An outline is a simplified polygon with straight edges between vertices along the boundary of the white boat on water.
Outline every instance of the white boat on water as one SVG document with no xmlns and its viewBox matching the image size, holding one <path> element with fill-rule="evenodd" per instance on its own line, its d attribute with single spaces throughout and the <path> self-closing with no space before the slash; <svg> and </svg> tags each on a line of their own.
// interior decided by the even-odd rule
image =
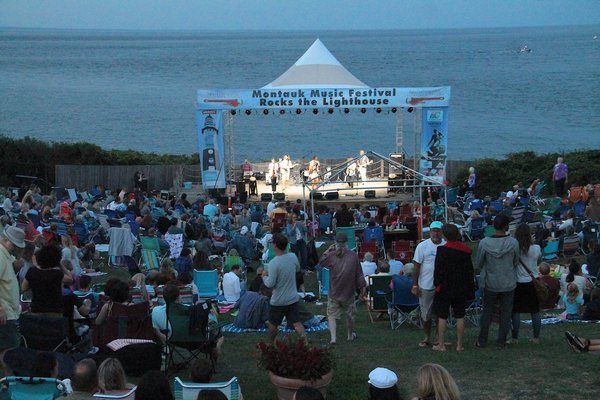
<svg viewBox="0 0 600 400">
<path fill-rule="evenodd" d="M 522 53 L 528 53 L 532 51 L 532 50 L 526 45 L 522 47 L 519 52 Z"/>
</svg>

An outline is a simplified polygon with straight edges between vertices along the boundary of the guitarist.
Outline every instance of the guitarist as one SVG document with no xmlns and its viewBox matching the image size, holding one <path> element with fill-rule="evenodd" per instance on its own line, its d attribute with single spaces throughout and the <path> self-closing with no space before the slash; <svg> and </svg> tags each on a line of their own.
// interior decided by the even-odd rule
<svg viewBox="0 0 600 400">
<path fill-rule="evenodd" d="M 373 162 L 369 159 L 364 150 L 360 150 L 360 155 L 358 161 L 358 166 L 360 179 L 363 183 L 367 181 L 367 166 Z"/>
<path fill-rule="evenodd" d="M 297 165 L 298 164 L 292 164 L 292 162 L 288 154 L 284 155 L 283 160 L 279 163 L 279 167 L 281 172 L 281 179 L 284 186 L 285 188 L 286 186 L 287 188 L 290 177 L 291 169 Z"/>
</svg>

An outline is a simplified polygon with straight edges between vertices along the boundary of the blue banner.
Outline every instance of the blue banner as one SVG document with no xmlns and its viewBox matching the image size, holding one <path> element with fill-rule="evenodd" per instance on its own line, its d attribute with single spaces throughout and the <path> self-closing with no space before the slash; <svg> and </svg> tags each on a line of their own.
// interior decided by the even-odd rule
<svg viewBox="0 0 600 400">
<path fill-rule="evenodd" d="M 448 107 L 438 107 L 434 108 L 422 108 L 422 125 L 421 150 L 419 168 L 419 172 L 426 176 L 430 177 L 437 182 L 444 183 L 446 176 L 446 167 L 448 135 Z"/>
<path fill-rule="evenodd" d="M 202 185 L 204 190 L 215 189 L 226 189 L 226 181 L 224 161 L 224 142 L 223 138 L 224 130 L 224 124 L 222 111 L 212 110 L 199 110 L 197 113 L 197 129 L 199 145 L 200 161 L 200 167 L 202 179 Z"/>
</svg>

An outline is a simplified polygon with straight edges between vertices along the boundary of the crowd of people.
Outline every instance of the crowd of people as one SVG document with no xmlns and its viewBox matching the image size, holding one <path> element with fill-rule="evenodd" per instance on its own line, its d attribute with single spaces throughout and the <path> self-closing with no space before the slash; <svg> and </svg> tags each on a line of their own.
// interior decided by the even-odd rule
<svg viewBox="0 0 600 400">
<path fill-rule="evenodd" d="M 356 239 L 336 230 L 360 225 L 368 228 L 398 226 L 423 214 L 431 219 L 436 202 L 424 207 L 419 202 L 376 207 L 340 204 L 335 210 L 320 206 L 314 216 L 300 203 L 271 201 L 264 209 L 261 204 L 226 205 L 217 198 L 188 200 L 186 195 L 161 199 L 159 193 L 143 193 L 138 183 L 133 190 L 101 191 L 94 198 L 71 198 L 66 195 L 43 195 L 37 186 L 24 187 L 17 193 L 0 188 L 1 217 L 0 250 L 0 358 L 19 345 L 17 327 L 21 311 L 52 317 L 68 316 L 74 319 L 94 319 L 96 328 L 104 324 L 115 308 L 134 306 L 133 293 L 152 306 L 151 315 L 154 339 L 163 344 L 168 340 L 167 304 L 180 303 L 183 291 L 197 292 L 193 280 L 194 270 L 217 270 L 222 301 L 231 304 L 238 313 L 233 324 L 246 329 L 267 329 L 273 341 L 283 320 L 305 341 L 305 330 L 327 320 L 331 346 L 337 345 L 339 319 L 344 319 L 347 341 L 356 341 L 355 319 L 358 301 L 366 301 L 370 275 L 390 276 L 390 285 L 405 286 L 418 300 L 424 336 L 417 346 L 447 352 L 446 331 L 450 315 L 456 322 L 456 351 L 464 351 L 464 318 L 470 301 L 477 300 L 476 291 L 481 293 L 482 305 L 479 332 L 475 347 L 486 347 L 493 314 L 498 313 L 499 325 L 496 347 L 503 348 L 520 340 L 520 314 L 528 314 L 532 322 L 532 343 L 540 342 L 542 310 L 564 307 L 564 319 L 600 319 L 600 291 L 591 284 L 600 269 L 600 246 L 582 233 L 581 240 L 591 249 L 584 269 L 574 258 L 566 268 L 541 262 L 544 242 L 581 230 L 581 218 L 597 223 L 600 218 L 600 207 L 593 190 L 586 191 L 584 212 L 579 215 L 570 207 L 544 222 L 542 232 L 533 232 L 526 222 L 513 227 L 508 213 L 492 209 L 490 200 L 481 200 L 481 208 L 467 210 L 467 225 L 482 217 L 495 233 L 480 240 L 474 258 L 470 247 L 463 242 L 463 232 L 453 223 L 429 222 L 429 237 L 416 245 L 411 260 L 400 261 L 393 248 L 381 253 L 368 251 L 360 255 L 347 245 Z M 178 253 L 162 259 L 159 268 L 148 272 L 134 253 L 127 257 L 131 280 L 109 279 L 105 287 L 103 306 L 99 306 L 98 295 L 92 295 L 92 275 L 97 273 L 95 244 L 109 239 L 112 226 L 103 224 L 102 214 L 130 229 L 135 240 L 142 236 L 154 237 L 166 254 L 173 248 L 168 235 L 180 235 L 183 241 Z M 109 357 L 90 375 L 91 363 L 85 359 L 72 371 L 86 370 L 96 383 L 74 381 L 73 392 L 93 390 L 105 392 L 130 390 L 118 359 Z M 329 276 L 326 316 L 313 316 L 302 301 L 304 274 L 327 267 Z M 568 177 L 568 167 L 559 159 L 553 175 L 558 195 Z M 574 349 L 587 352 L 595 350 L 595 340 L 567 338 Z M 520 205 L 525 194 L 519 186 L 501 199 L 506 205 Z M 318 257 L 314 238 L 324 233 L 334 243 Z M 422 372 L 446 381 L 448 393 L 458 392 L 442 370 Z M 249 266 L 257 259 L 264 261 L 252 282 L 245 282 Z M 144 392 L 138 386 L 157 384 L 158 379 L 150 375 L 138 385 L 135 397 Z M 223 337 L 215 337 L 211 357 L 218 358 Z M 540 281 L 549 293 L 543 300 L 536 293 L 535 282 Z M 465 189 L 474 190 L 477 180 L 472 168 Z M 234 257 L 237 263 L 225 269 L 222 255 Z M 376 378 L 370 378 L 370 390 L 384 389 Z M 290 180 L 288 172 L 277 170 L 284 182 Z M 86 325 L 76 325 L 80 336 L 86 335 Z M 85 349 L 92 357 L 99 349 L 95 345 Z M 534 180 L 528 193 L 531 198 L 538 183 Z M 214 324 L 219 313 L 211 312 L 208 318 Z M 431 398 L 424 388 L 417 398 Z M 56 363 L 47 363 L 52 377 Z M 165 304 L 157 304 L 159 291 Z M 359 165 L 354 176 L 363 175 Z M 432 332 L 434 317 L 438 332 Z"/>
</svg>

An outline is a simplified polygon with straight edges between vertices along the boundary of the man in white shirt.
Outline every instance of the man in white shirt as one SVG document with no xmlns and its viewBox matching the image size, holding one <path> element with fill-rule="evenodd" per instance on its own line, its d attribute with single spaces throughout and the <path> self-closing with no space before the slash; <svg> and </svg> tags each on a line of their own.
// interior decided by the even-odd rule
<svg viewBox="0 0 600 400">
<path fill-rule="evenodd" d="M 371 275 L 375 274 L 377 268 L 377 264 L 373 261 L 373 254 L 369 252 L 368 252 L 364 254 L 364 259 L 361 263 L 361 266 L 363 273 L 365 279 L 368 285 L 368 276 Z"/>
<path fill-rule="evenodd" d="M 241 282 L 240 284 L 241 267 L 238 265 L 234 265 L 231 271 L 225 274 L 224 273 L 222 285 L 224 297 L 227 302 L 237 302 L 241 295 Z"/>
<path fill-rule="evenodd" d="M 367 180 L 367 167 L 370 163 L 369 157 L 365 154 L 364 150 L 360 150 L 360 155 L 358 160 L 358 164 L 360 177 L 361 182 L 366 182 Z"/>
<path fill-rule="evenodd" d="M 430 238 L 418 244 L 416 248 L 413 263 L 414 264 L 412 293 L 419 297 L 421 315 L 425 337 L 419 344 L 420 347 L 428 347 L 431 343 L 431 310 L 435 291 L 434 282 L 434 276 L 435 262 L 437 251 L 437 247 L 445 244 L 441 234 L 442 223 L 439 221 L 433 221 L 430 226 Z"/>
<path fill-rule="evenodd" d="M 393 275 L 399 275 L 403 267 L 403 263 L 395 258 L 396 254 L 394 250 L 390 249 L 387 254 L 390 267 L 390 274 Z"/>
</svg>

